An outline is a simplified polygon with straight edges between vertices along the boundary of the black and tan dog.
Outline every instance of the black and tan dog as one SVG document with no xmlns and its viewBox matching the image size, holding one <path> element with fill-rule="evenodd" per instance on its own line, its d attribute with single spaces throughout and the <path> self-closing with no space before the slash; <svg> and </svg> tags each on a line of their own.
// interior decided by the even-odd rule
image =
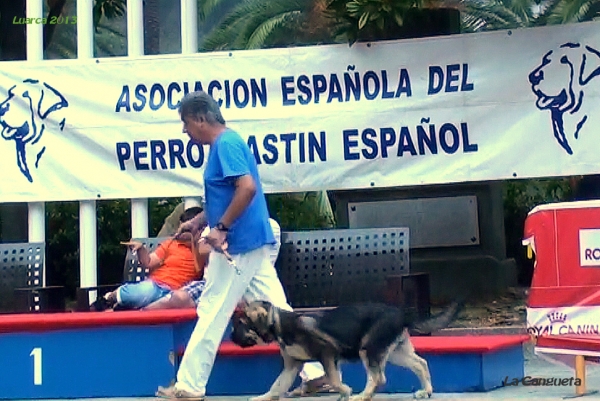
<svg viewBox="0 0 600 401">
<path fill-rule="evenodd" d="M 327 311 L 316 317 L 311 317 L 280 309 L 265 301 L 255 301 L 234 313 L 231 340 L 242 347 L 250 347 L 260 342 L 269 343 L 275 341 L 279 343 L 285 368 L 267 393 L 252 400 L 259 401 L 280 399 L 288 391 L 304 362 L 317 361 L 322 364 L 332 387 L 340 393 L 340 400 L 350 398 L 352 389 L 340 381 L 339 362 L 361 360 L 365 367 L 368 379 L 364 391 L 351 400 L 371 400 L 377 389 L 386 382 L 385 369 L 387 362 L 408 368 L 416 374 L 420 381 L 422 388 L 415 393 L 415 398 L 426 398 L 431 396 L 433 391 L 427 362 L 416 354 L 409 337 L 409 333 L 426 334 L 447 327 L 457 314 L 463 302 L 455 302 L 440 315 L 420 322 L 410 318 L 402 308 L 379 304 L 362 304 L 342 306 Z"/>
</svg>

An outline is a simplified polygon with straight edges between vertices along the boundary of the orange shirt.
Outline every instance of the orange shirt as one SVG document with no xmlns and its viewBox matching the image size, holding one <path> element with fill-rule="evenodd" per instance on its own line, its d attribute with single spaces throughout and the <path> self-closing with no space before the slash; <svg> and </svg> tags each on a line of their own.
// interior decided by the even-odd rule
<svg viewBox="0 0 600 401">
<path fill-rule="evenodd" d="M 163 262 L 162 266 L 158 267 L 150 274 L 150 278 L 157 283 L 168 286 L 171 290 L 177 290 L 190 281 L 194 280 L 198 280 L 202 278 L 203 272 L 196 273 L 193 254 L 189 245 L 173 240 L 166 240 L 157 247 L 154 252 Z"/>
</svg>

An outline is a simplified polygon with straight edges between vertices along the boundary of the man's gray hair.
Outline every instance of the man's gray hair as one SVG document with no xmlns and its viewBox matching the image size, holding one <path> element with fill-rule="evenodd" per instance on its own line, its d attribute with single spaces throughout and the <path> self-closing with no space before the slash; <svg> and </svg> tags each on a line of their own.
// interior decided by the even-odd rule
<svg viewBox="0 0 600 401">
<path fill-rule="evenodd" d="M 203 91 L 195 91 L 187 94 L 183 97 L 178 108 L 182 121 L 184 120 L 184 117 L 191 117 L 196 119 L 203 118 L 210 124 L 226 124 L 225 120 L 222 115 L 218 103 L 209 95 Z"/>
</svg>

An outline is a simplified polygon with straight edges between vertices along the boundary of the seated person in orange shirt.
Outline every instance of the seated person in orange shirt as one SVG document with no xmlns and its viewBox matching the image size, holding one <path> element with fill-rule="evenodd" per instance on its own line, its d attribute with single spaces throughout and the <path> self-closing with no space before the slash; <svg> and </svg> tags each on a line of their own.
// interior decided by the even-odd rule
<svg viewBox="0 0 600 401">
<path fill-rule="evenodd" d="M 173 292 L 163 297 L 143 308 L 144 310 L 167 309 L 192 308 L 197 308 L 201 294 L 206 284 L 203 278 L 188 283 L 180 289 Z M 281 230 L 279 225 L 272 217 L 269 221 L 277 243 L 274 245 L 270 257 L 274 266 L 277 259 L 280 246 L 280 242 Z M 200 242 L 197 249 L 200 255 L 207 258 L 213 248 L 205 242 Z M 206 236 L 209 233 L 210 227 L 206 226 L 200 237 Z M 244 303 L 240 302 L 240 307 L 243 307 Z"/>
<path fill-rule="evenodd" d="M 192 308 L 196 308 L 202 293 L 206 285 L 206 281 L 203 276 L 198 276 L 198 278 L 187 283 L 179 289 L 173 291 L 142 308 L 142 310 L 171 309 Z M 201 241 L 196 243 L 196 250 L 198 254 L 205 262 L 204 269 L 208 262 L 208 258 L 212 249 L 211 245 Z M 207 225 L 200 236 L 205 236 L 210 232 Z"/>
<path fill-rule="evenodd" d="M 136 283 L 127 283 L 121 286 L 114 291 L 107 293 L 104 297 L 108 305 L 118 309 L 138 309 L 143 308 L 181 288 L 191 282 L 201 280 L 203 276 L 203 272 L 208 260 L 208 252 L 198 252 L 196 245 L 199 235 L 193 240 L 191 234 L 180 239 L 169 239 L 163 242 L 151 254 L 141 243 L 135 242 L 128 243 L 137 252 L 141 266 L 149 269 L 149 277 L 143 281 Z M 184 211 L 180 218 L 180 223 L 186 222 L 202 212 L 202 208 L 193 207 Z"/>
</svg>

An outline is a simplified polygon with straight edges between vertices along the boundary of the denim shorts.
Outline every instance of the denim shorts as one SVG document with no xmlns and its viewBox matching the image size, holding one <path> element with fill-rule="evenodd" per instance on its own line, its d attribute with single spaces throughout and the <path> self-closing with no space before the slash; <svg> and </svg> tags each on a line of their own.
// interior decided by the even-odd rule
<svg viewBox="0 0 600 401">
<path fill-rule="evenodd" d="M 142 308 L 163 297 L 172 291 L 168 288 L 160 285 L 151 280 L 148 279 L 137 283 L 127 283 L 121 286 L 117 291 L 117 300 L 120 305 L 126 308 L 137 309 Z"/>
</svg>

